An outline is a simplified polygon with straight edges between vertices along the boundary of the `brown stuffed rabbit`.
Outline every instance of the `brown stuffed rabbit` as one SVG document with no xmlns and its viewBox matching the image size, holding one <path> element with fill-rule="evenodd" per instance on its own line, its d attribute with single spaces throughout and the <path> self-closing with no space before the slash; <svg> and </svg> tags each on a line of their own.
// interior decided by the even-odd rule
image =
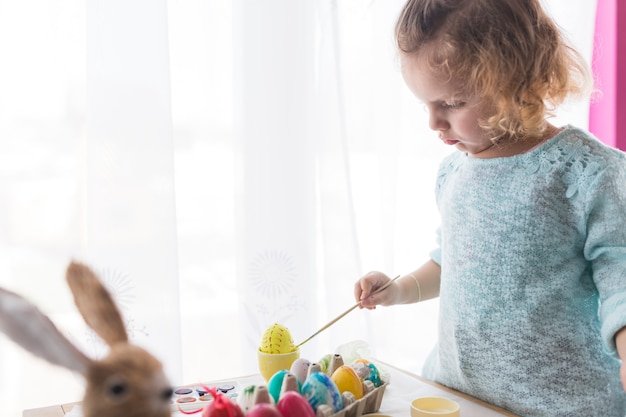
<svg viewBox="0 0 626 417">
<path fill-rule="evenodd" d="M 32 353 L 52 363 L 82 374 L 86 380 L 86 388 L 83 403 L 83 417 L 171 417 L 170 402 L 172 390 L 159 361 L 145 350 L 129 343 L 124 323 L 112 297 L 94 273 L 86 266 L 72 261 L 67 270 L 67 280 L 78 308 L 85 321 L 110 347 L 108 355 L 101 360 L 92 360 L 76 348 L 41 311 L 22 297 L 0 287 L 0 329 L 18 344 Z"/>
</svg>

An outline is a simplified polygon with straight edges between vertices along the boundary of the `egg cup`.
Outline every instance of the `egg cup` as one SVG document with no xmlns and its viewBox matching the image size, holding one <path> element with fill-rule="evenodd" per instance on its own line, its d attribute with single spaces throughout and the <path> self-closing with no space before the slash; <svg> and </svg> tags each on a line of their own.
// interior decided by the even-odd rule
<svg viewBox="0 0 626 417">
<path fill-rule="evenodd" d="M 460 417 L 460 408 L 458 403 L 447 398 L 439 397 L 422 397 L 414 400 L 411 403 L 410 413 L 411 417 L 426 417 L 430 416 L 449 417 Z"/>
<path fill-rule="evenodd" d="M 292 363 L 300 357 L 300 349 L 295 349 L 297 350 L 288 353 L 280 354 L 271 354 L 260 351 L 262 350 L 257 350 L 258 364 L 259 370 L 266 382 L 277 372 L 281 370 L 290 370 Z"/>
</svg>

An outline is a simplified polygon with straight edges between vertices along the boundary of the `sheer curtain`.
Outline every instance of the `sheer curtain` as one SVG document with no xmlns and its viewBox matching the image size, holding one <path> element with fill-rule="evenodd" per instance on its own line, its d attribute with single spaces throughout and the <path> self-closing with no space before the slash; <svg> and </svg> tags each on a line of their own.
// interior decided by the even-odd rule
<svg viewBox="0 0 626 417">
<path fill-rule="evenodd" d="M 1 151 L 0 204 L 2 284 L 28 297 L 56 322 L 72 341 L 96 358 L 107 349 L 78 318 L 64 279 L 64 269 L 71 258 L 91 264 L 115 295 L 124 314 L 128 331 L 134 341 L 147 346 L 164 359 L 171 378 L 181 380 L 182 374 L 174 180 L 173 140 L 170 95 L 167 19 L 166 3 L 148 0 L 129 3 L 118 1 L 67 1 L 57 4 L 36 1 L 2 2 L 2 70 Z M 0 349 L 2 403 L 23 408 L 47 401 L 70 400 L 82 389 L 82 381 L 76 376 L 34 360 L 3 340 Z"/>
<path fill-rule="evenodd" d="M 121 305 L 132 338 L 161 357 L 174 384 L 203 381 L 256 372 L 255 352 L 263 330 L 275 321 L 287 325 L 298 343 L 352 304 L 352 284 L 362 274 L 375 268 L 393 274 L 405 273 L 424 261 L 434 241 L 437 218 L 432 191 L 438 162 L 450 149 L 441 146 L 427 127 L 425 112 L 403 86 L 393 46 L 392 28 L 402 0 L 321 0 L 301 3 L 287 0 L 221 2 L 201 0 L 82 1 L 0 0 L 0 92 L 0 284 L 32 299 L 78 345 L 96 358 L 107 349 L 89 332 L 75 310 L 63 276 L 67 262 L 74 258 L 90 263 L 101 274 Z M 302 347 L 302 356 L 315 360 L 353 340 L 365 340 L 373 356 L 417 372 L 435 340 L 437 301 L 415 305 L 354 312 Z M 19 415 L 22 409 L 80 400 L 82 379 L 38 360 L 0 336 L 0 400 L 7 415 Z M 590 55 L 594 2 L 580 0 L 576 3 L 546 2 L 575 42 Z M 586 108 L 583 103 L 559 115 L 562 121 L 586 126 Z"/>
</svg>

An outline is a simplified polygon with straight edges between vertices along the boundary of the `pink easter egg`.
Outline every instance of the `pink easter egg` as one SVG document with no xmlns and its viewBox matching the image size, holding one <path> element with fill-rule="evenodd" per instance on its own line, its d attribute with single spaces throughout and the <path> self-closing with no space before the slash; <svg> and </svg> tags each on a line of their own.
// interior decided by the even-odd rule
<svg viewBox="0 0 626 417">
<path fill-rule="evenodd" d="M 315 413 L 312 407 L 309 403 L 306 398 L 294 391 L 287 391 L 281 395 L 277 405 L 277 409 L 283 417 L 315 417 Z"/>
<path fill-rule="evenodd" d="M 280 413 L 276 407 L 270 404 L 266 403 L 259 403 L 254 406 L 250 409 L 246 415 L 246 417 L 282 417 Z"/>
</svg>

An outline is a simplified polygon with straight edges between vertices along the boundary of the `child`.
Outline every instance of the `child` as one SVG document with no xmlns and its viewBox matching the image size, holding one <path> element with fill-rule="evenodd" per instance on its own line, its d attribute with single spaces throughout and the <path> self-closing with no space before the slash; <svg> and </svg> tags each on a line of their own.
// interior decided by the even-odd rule
<svg viewBox="0 0 626 417">
<path fill-rule="evenodd" d="M 356 282 L 354 293 L 362 308 L 416 302 L 440 296 L 439 342 L 423 368 L 425 377 L 524 416 L 624 416 L 626 412 L 626 373 L 618 358 L 626 356 L 626 271 L 626 155 L 597 141 L 591 134 L 572 126 L 556 127 L 546 121 L 553 109 L 569 96 L 588 92 L 588 70 L 582 58 L 565 43 L 555 23 L 543 11 L 538 0 L 408 0 L 395 27 L 402 73 L 408 88 L 428 107 L 430 127 L 438 132 L 442 142 L 459 150 L 443 159 L 436 183 L 436 199 L 441 216 L 438 248 L 432 252 L 430 261 L 376 295 L 371 294 L 391 278 L 381 272 L 371 272 Z"/>
</svg>

